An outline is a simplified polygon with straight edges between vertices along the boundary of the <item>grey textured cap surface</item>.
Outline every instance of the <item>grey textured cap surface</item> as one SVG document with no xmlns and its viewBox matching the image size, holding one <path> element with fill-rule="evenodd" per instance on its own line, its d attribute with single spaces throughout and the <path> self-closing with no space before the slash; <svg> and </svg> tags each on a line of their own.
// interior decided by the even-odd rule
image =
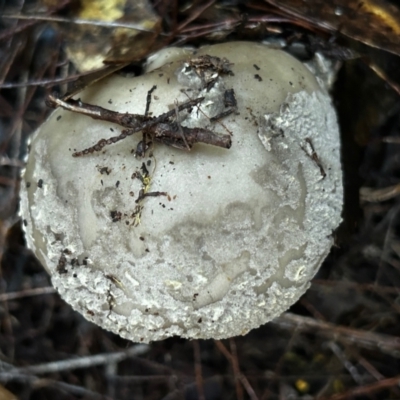
<svg viewBox="0 0 400 400">
<path fill-rule="evenodd" d="M 126 338 L 139 342 L 147 342 L 177 335 L 188 338 L 224 338 L 245 333 L 281 314 L 303 294 L 332 245 L 332 232 L 340 224 L 343 193 L 339 137 L 335 113 L 328 95 L 320 88 L 312 75 L 301 63 L 285 53 L 252 43 L 235 42 L 201 48 L 193 56 L 189 50 L 171 49 L 161 54 L 163 66 L 157 64 L 157 55 L 150 59 L 147 74 L 133 78 L 113 76 L 86 89 L 80 96 L 83 101 L 121 112 L 144 114 L 147 92 L 155 85 L 150 110 L 155 117 L 192 98 L 205 97 L 198 107 L 178 114 L 182 126 L 207 128 L 222 135 L 232 132 L 232 146 L 229 150 L 198 143 L 190 153 L 157 143 L 145 158 L 135 158 L 132 153 L 141 138 L 139 133 L 106 148 L 101 152 L 73 159 L 72 153 L 121 132 L 120 126 L 57 109 L 34 136 L 21 192 L 21 214 L 26 223 L 27 242 L 51 275 L 53 283 L 64 299 L 91 321 Z M 190 60 L 204 54 L 227 58 L 232 74 L 216 73 L 214 84 L 204 87 L 204 77 Z M 235 90 L 237 111 L 212 123 L 210 118 L 226 110 L 224 99 L 229 89 Z M 140 190 L 167 194 L 139 199 Z"/>
</svg>

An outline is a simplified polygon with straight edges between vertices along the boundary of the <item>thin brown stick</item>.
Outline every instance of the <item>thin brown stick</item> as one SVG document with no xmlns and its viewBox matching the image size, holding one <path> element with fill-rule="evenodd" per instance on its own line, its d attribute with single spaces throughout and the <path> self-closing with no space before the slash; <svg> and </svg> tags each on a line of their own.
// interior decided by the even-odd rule
<svg viewBox="0 0 400 400">
<path fill-rule="evenodd" d="M 400 85 L 399 85 L 394 81 L 390 79 L 383 69 L 382 70 L 379 66 L 372 62 L 367 61 L 366 63 L 371 70 L 375 72 L 376 75 L 382 79 L 399 95 L 400 95 Z"/>
<path fill-rule="evenodd" d="M 144 383 L 148 382 L 155 383 L 161 383 L 166 382 L 171 379 L 171 374 L 168 374 L 164 375 L 124 375 L 122 376 L 118 375 L 110 377 L 110 381 L 111 379 L 117 383 Z"/>
<path fill-rule="evenodd" d="M 381 202 L 386 201 L 398 196 L 400 193 L 400 184 L 395 185 L 384 188 L 377 189 L 366 187 L 360 187 L 360 197 L 361 201 L 368 202 Z"/>
<path fill-rule="evenodd" d="M 245 389 L 251 400 L 258 400 L 258 397 L 250 384 L 245 376 L 240 372 L 239 373 L 238 378 L 242 384 Z M 232 365 L 233 362 L 233 357 L 221 341 L 217 340 L 214 341 L 214 342 L 219 350 L 228 360 Z"/>
<path fill-rule="evenodd" d="M 357 360 L 359 363 L 375 380 L 380 381 L 384 379 L 385 378 L 366 358 L 359 356 Z"/>
<path fill-rule="evenodd" d="M 330 339 L 331 340 L 341 341 L 344 343 L 363 348 L 379 350 L 389 354 L 393 357 L 399 357 L 400 345 L 400 337 L 397 337 L 383 334 L 364 331 L 337 325 L 331 323 L 319 321 L 309 317 L 300 316 L 290 313 L 285 313 L 271 322 L 273 324 L 278 326 L 283 329 L 298 330 L 298 332 L 310 332 Z"/>
<path fill-rule="evenodd" d="M 64 101 L 50 94 L 47 99 L 47 104 L 51 107 L 61 107 L 67 110 L 88 116 L 92 118 L 118 124 L 129 129 L 123 130 L 120 135 L 100 140 L 92 146 L 80 151 L 74 152 L 71 156 L 78 157 L 100 151 L 106 146 L 113 144 L 124 139 L 129 136 L 141 131 L 151 138 L 164 144 L 181 149 L 190 150 L 193 144 L 200 142 L 228 149 L 231 147 L 231 139 L 230 135 L 222 135 L 216 134 L 210 130 L 201 128 L 192 128 L 182 127 L 178 121 L 172 122 L 170 118 L 177 115 L 178 112 L 189 109 L 198 104 L 205 98 L 201 97 L 179 104 L 173 109 L 156 117 L 137 114 L 121 113 L 109 110 L 102 107 L 84 103 L 79 100 L 72 100 Z M 146 142 L 142 144 L 146 147 Z"/>
<path fill-rule="evenodd" d="M 179 26 L 177 30 L 179 32 L 185 27 L 200 16 L 205 10 L 213 5 L 216 1 L 217 0 L 211 0 L 205 4 L 197 10 L 185 21 L 180 25 Z"/>
<path fill-rule="evenodd" d="M 239 377 L 240 375 L 240 371 L 239 364 L 237 356 L 237 351 L 236 344 L 233 338 L 229 339 L 231 354 L 232 356 L 231 361 L 234 375 L 236 391 L 236 395 L 238 400 L 242 400 L 244 399 L 243 390 L 242 386 L 241 386 Z"/>
<path fill-rule="evenodd" d="M 170 146 L 185 150 L 190 150 L 194 143 L 203 143 L 212 145 L 227 149 L 231 147 L 231 135 L 219 135 L 210 130 L 201 128 L 191 128 L 183 127 L 178 124 L 173 124 L 175 125 L 159 123 L 154 127 L 154 139 Z M 186 141 L 182 140 L 182 131 Z"/>
<path fill-rule="evenodd" d="M 50 287 L 44 287 L 28 289 L 16 292 L 6 293 L 0 294 L 0 302 L 3 301 L 7 301 L 33 296 L 56 293 L 56 290 L 52 287 L 48 286 Z"/>
<path fill-rule="evenodd" d="M 15 37 L 17 33 L 21 32 L 36 24 L 39 21 L 33 20 L 29 20 L 25 23 L 17 23 L 10 29 L 6 30 L 0 34 L 0 42 L 6 40 L 6 39 Z M 71 0 L 60 0 L 54 3 L 57 5 L 53 7 L 48 7 L 47 14 L 48 15 L 56 12 L 63 8 Z M 21 9 L 23 3 L 22 1 L 18 9 Z M 3 14 L 2 17 L 3 19 L 6 14 Z M 20 18 L 15 18 L 18 19 Z"/>
<path fill-rule="evenodd" d="M 175 101 L 175 116 L 179 132 L 182 139 L 184 143 L 187 150 L 190 150 L 190 148 L 189 144 L 188 144 L 179 121 L 179 114 L 177 109 L 178 105 L 177 101 Z"/>
<path fill-rule="evenodd" d="M 355 397 L 363 395 L 371 395 L 375 392 L 396 386 L 400 384 L 400 375 L 395 377 L 386 379 L 372 384 L 366 385 L 356 388 L 349 390 L 344 393 L 321 399 L 319 400 L 343 400 L 352 399 Z"/>
<path fill-rule="evenodd" d="M 246 390 L 251 400 L 259 400 L 253 388 L 250 384 L 246 377 L 241 373 L 240 372 L 239 378 L 242 384 Z"/>
<path fill-rule="evenodd" d="M 219 340 L 215 340 L 214 342 L 218 349 L 227 359 L 231 364 L 232 361 L 232 356 L 223 343 Z"/>
<path fill-rule="evenodd" d="M 69 92 L 67 96 L 63 96 L 64 101 L 65 100 L 75 95 L 85 87 L 90 85 L 105 77 L 122 68 L 128 64 L 117 64 L 119 65 L 114 65 L 100 68 L 94 71 L 84 72 L 77 74 L 70 75 L 66 77 L 64 76 L 56 78 L 27 80 L 27 82 L 14 82 L 0 83 L 0 89 L 9 89 L 14 88 L 34 86 L 38 86 L 51 87 L 57 84 L 63 84 L 71 82 L 76 81 L 75 83 L 79 86 L 78 89 L 74 89 L 71 94 Z"/>
<path fill-rule="evenodd" d="M 195 374 L 196 383 L 198 394 L 198 399 L 201 400 L 205 400 L 204 385 L 202 373 L 201 358 L 201 352 L 199 342 L 198 340 L 194 340 L 193 343 L 194 356 Z"/>
<path fill-rule="evenodd" d="M 88 116 L 92 118 L 106 121 L 117 124 L 129 129 L 138 130 L 132 133 L 134 133 L 143 129 L 147 129 L 156 124 L 164 121 L 175 114 L 175 109 L 168 112 L 164 113 L 157 117 L 148 117 L 143 115 L 137 114 L 121 113 L 109 110 L 102 107 L 93 105 L 76 100 L 71 99 L 67 102 L 50 95 L 46 102 L 48 106 L 55 108 L 59 106 L 67 110 Z M 178 112 L 192 107 L 204 100 L 204 96 L 199 98 L 187 101 L 178 105 Z"/>
</svg>

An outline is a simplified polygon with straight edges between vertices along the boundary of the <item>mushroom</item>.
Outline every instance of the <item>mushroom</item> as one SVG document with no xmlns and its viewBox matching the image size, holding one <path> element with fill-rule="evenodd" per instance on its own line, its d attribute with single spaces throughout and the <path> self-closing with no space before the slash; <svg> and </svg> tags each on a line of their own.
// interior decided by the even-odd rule
<svg viewBox="0 0 400 400">
<path fill-rule="evenodd" d="M 101 140 L 120 135 L 121 125 L 58 108 L 33 136 L 21 192 L 21 212 L 25 227 L 27 243 L 50 274 L 54 285 L 63 298 L 90 321 L 135 342 L 148 342 L 176 335 L 187 338 L 224 338 L 244 334 L 280 315 L 305 292 L 333 243 L 332 233 L 340 223 L 343 197 L 338 125 L 330 97 L 304 65 L 287 53 L 254 43 L 230 42 L 193 50 L 170 48 L 149 57 L 146 74 L 133 78 L 114 75 L 85 89 L 74 104 L 77 109 L 86 103 L 123 113 L 133 114 L 134 124 L 152 120 L 145 139 L 139 131 L 122 140 L 74 158 Z M 209 142 L 197 143 L 201 132 L 208 133 Z M 221 139 L 227 146 L 217 145 Z M 64 107 L 71 103 L 57 102 Z"/>
</svg>

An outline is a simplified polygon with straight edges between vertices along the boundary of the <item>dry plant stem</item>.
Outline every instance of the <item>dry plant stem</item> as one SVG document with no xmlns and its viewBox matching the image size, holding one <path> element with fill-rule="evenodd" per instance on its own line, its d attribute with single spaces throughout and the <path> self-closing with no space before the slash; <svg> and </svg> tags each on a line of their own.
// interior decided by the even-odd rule
<svg viewBox="0 0 400 400">
<path fill-rule="evenodd" d="M 178 122 L 173 122 L 169 119 L 173 117 L 179 112 L 191 108 L 200 103 L 205 98 L 201 97 L 179 104 L 173 109 L 156 117 L 149 117 L 145 115 L 122 113 L 115 112 L 101 107 L 81 102 L 80 100 L 72 100 L 64 101 L 51 95 L 47 98 L 47 105 L 54 108 L 59 106 L 67 110 L 88 116 L 92 118 L 118 124 L 128 129 L 123 130 L 120 135 L 98 141 L 95 145 L 72 154 L 76 157 L 100 151 L 106 146 L 118 142 L 135 133 L 142 131 L 150 138 L 170 146 L 182 149 L 190 149 L 194 144 L 199 142 L 229 149 L 231 146 L 231 139 L 230 135 L 219 135 L 209 130 L 200 128 L 189 128 L 181 126 Z M 184 133 L 184 139 L 181 138 Z"/>
<path fill-rule="evenodd" d="M 182 129 L 181 125 L 178 124 L 178 129 L 181 137 L 184 143 L 187 150 L 190 150 L 190 147 L 185 138 L 185 136 Z M 175 102 L 175 115 L 176 121 L 179 121 L 179 114 L 177 108 L 179 103 Z"/>
<path fill-rule="evenodd" d="M 2 373 L 0 376 L 0 381 L 7 383 L 9 381 L 19 382 L 25 385 L 31 385 L 35 389 L 43 387 L 52 387 L 60 390 L 65 391 L 71 394 L 79 396 L 85 396 L 86 399 L 95 400 L 113 400 L 109 397 L 106 397 L 102 394 L 96 393 L 92 391 L 80 386 L 48 379 L 38 378 L 34 376 L 30 375 L 22 374 L 18 375 L 14 375 L 10 373 Z"/>
<path fill-rule="evenodd" d="M 400 193 L 400 184 L 395 185 L 384 188 L 376 189 L 365 187 L 360 188 L 360 200 L 367 202 L 381 202 L 389 200 L 399 195 Z"/>
<path fill-rule="evenodd" d="M 9 338 L 9 342 L 12 343 L 12 346 L 8 346 L 6 354 L 10 360 L 14 358 L 14 345 L 15 341 L 12 327 L 13 325 L 11 316 L 9 310 L 9 306 L 7 300 L 6 302 L 1 303 L 2 313 L 1 321 L 2 327 L 2 331 L 5 336 Z M 6 220 L 0 222 L 0 282 L 4 280 L 2 268 L 2 262 L 4 251 L 6 247 L 6 238 L 7 232 L 10 228 L 10 221 Z"/>
<path fill-rule="evenodd" d="M 139 375 L 141 376 L 135 375 L 126 375 L 122 376 L 118 376 L 110 377 L 110 381 L 111 379 L 117 383 L 141 383 L 145 382 L 158 383 L 162 383 L 166 382 L 171 379 L 171 375 Z"/>
<path fill-rule="evenodd" d="M 239 371 L 238 378 L 243 386 L 246 390 L 247 393 L 251 400 L 258 400 L 258 398 L 254 390 L 245 376 L 240 372 Z M 227 358 L 229 362 L 233 365 L 233 358 L 225 346 L 221 341 L 218 340 L 214 341 L 214 342 L 223 355 Z"/>
<path fill-rule="evenodd" d="M 182 29 L 182 26 L 186 26 L 186 22 L 182 24 L 177 35 L 174 37 L 179 40 L 174 41 L 174 45 L 179 45 L 191 39 L 201 37 L 218 32 L 233 30 L 240 25 L 247 29 L 252 29 L 255 24 L 265 24 L 269 23 L 274 24 L 281 24 L 288 23 L 301 26 L 302 27 L 306 27 L 306 25 L 301 23 L 297 20 L 292 19 L 288 17 L 281 17 L 274 15 L 264 15 L 250 18 L 242 18 L 244 17 L 226 19 L 221 22 L 196 25 L 190 25 Z M 266 26 L 265 29 L 270 30 L 273 28 Z M 281 33 L 280 28 L 277 33 Z M 272 31 L 276 33 L 276 30 Z"/>
<path fill-rule="evenodd" d="M 0 294 L 0 302 L 13 300 L 22 298 L 27 297 L 39 295 L 50 294 L 56 293 L 56 290 L 52 287 L 41 287 L 39 288 L 35 288 L 23 290 L 22 291 L 6 293 Z"/>
<path fill-rule="evenodd" d="M 298 340 L 299 331 L 298 329 L 294 329 L 290 337 L 287 341 L 285 345 L 282 349 L 281 356 L 277 360 L 274 367 L 273 374 L 269 379 L 268 384 L 262 396 L 262 399 L 268 398 L 271 393 L 273 393 L 273 386 L 278 383 L 283 374 L 282 371 L 286 360 L 285 356 L 291 352 L 296 340 Z"/>
<path fill-rule="evenodd" d="M 357 384 L 362 385 L 363 383 L 363 378 L 359 373 L 354 365 L 348 358 L 346 354 L 335 342 L 332 341 L 328 343 L 328 346 L 335 355 L 340 361 L 342 364 L 347 370 Z"/>
<path fill-rule="evenodd" d="M 198 394 L 198 399 L 201 400 L 205 400 L 204 387 L 204 383 L 202 374 L 201 357 L 201 351 L 200 347 L 199 342 L 198 340 L 194 340 L 193 343 L 194 356 L 195 366 L 195 371 L 196 383 Z"/>
<path fill-rule="evenodd" d="M 107 364 L 104 369 L 105 369 L 105 373 L 107 381 L 107 393 L 112 399 L 116 397 L 116 386 L 115 377 L 117 376 L 118 370 L 118 365 L 116 362 L 112 362 Z"/>
<path fill-rule="evenodd" d="M 95 355 L 84 357 L 64 360 L 53 362 L 18 368 L 14 368 L 6 372 L 0 372 L 0 380 L 2 380 L 4 374 L 8 374 L 8 376 L 14 375 L 29 374 L 35 375 L 53 373 L 57 373 L 62 371 L 66 371 L 103 365 L 113 362 L 120 362 L 128 358 L 138 356 L 146 353 L 149 349 L 149 345 L 140 344 L 131 347 L 125 351 Z"/>
<path fill-rule="evenodd" d="M 179 35 L 175 36 L 180 39 L 174 44 L 181 42 L 190 38 L 201 37 L 211 33 L 214 33 L 220 31 L 232 30 L 241 25 L 245 28 L 250 29 L 252 25 L 256 24 L 267 23 L 283 24 L 284 23 L 294 23 L 292 19 L 288 18 L 279 17 L 271 15 L 266 15 L 264 16 L 247 18 L 245 21 L 242 17 L 238 18 L 234 18 L 226 19 L 221 22 L 211 23 L 199 25 L 192 25 L 188 27 L 181 30 Z"/>
<path fill-rule="evenodd" d="M 314 317 L 315 319 L 320 320 L 325 322 L 327 320 L 326 319 L 322 313 L 317 309 L 313 303 L 308 301 L 307 299 L 303 297 L 300 300 L 301 305 L 305 307 L 310 314 L 310 315 Z"/>
<path fill-rule="evenodd" d="M 67 76 L 62 76 L 57 78 L 43 79 L 34 79 L 24 83 L 17 82 L 7 83 L 0 83 L 0 89 L 8 89 L 33 86 L 42 86 L 48 88 L 50 88 L 57 84 L 63 85 L 73 81 L 74 87 L 62 98 L 66 100 L 82 91 L 86 87 L 94 83 L 129 64 L 117 64 L 119 65 L 108 66 L 95 71 L 86 72 Z"/>
<path fill-rule="evenodd" d="M 270 322 L 284 329 L 295 329 L 299 332 L 310 332 L 337 341 L 341 341 L 347 344 L 355 345 L 358 347 L 379 350 L 396 358 L 400 358 L 400 337 L 391 336 L 383 334 L 369 332 L 335 325 L 330 323 L 319 321 L 309 317 L 304 317 L 290 313 L 286 313 Z"/>
<path fill-rule="evenodd" d="M 232 366 L 235 379 L 236 392 L 237 398 L 239 400 L 243 400 L 243 390 L 241 385 L 240 384 L 240 380 L 239 378 L 240 374 L 239 361 L 238 363 L 237 350 L 235 340 L 233 338 L 229 339 L 229 340 L 232 357 Z"/>
<path fill-rule="evenodd" d="M 393 241 L 393 234 L 395 231 L 395 225 L 399 215 L 400 215 L 400 206 L 396 204 L 396 205 L 389 210 L 386 217 L 388 224 L 385 230 L 384 235 L 383 245 L 379 257 L 379 262 L 377 272 L 375 279 L 375 283 L 380 282 L 381 280 L 389 271 L 384 268 L 385 263 L 388 262 L 389 255 L 391 252 L 391 244 Z M 388 297 L 383 294 L 380 295 L 399 313 L 398 306 L 395 301 L 392 302 Z M 392 260 L 396 263 L 398 263 L 397 260 Z"/>
<path fill-rule="evenodd" d="M 10 50 L 11 50 L 5 59 L 1 61 L 0 66 L 0 82 L 3 86 L 3 83 L 20 49 L 23 43 L 22 41 L 18 41 L 20 42 L 14 44 Z M 18 83 L 22 88 L 25 84 L 23 81 L 22 83 Z"/>
<path fill-rule="evenodd" d="M 201 15 L 205 10 L 213 5 L 216 1 L 217 0 L 211 0 L 205 4 L 197 10 L 185 21 L 178 27 L 177 31 L 179 32 L 185 27 L 191 23 L 189 22 L 191 22 L 197 19 L 199 15 Z"/>
<path fill-rule="evenodd" d="M 371 396 L 374 392 L 400 385 L 400 375 L 395 377 L 386 379 L 375 383 L 349 390 L 347 392 L 329 397 L 330 398 L 324 398 L 319 400 L 345 400 L 354 398 L 357 396 L 367 395 Z"/>
<path fill-rule="evenodd" d="M 334 287 L 338 290 L 346 290 L 350 288 L 360 291 L 371 291 L 381 293 L 398 295 L 398 288 L 394 287 L 382 286 L 374 284 L 362 284 L 355 282 L 338 281 L 332 280 L 331 281 L 325 280 L 319 280 L 317 279 L 312 281 L 312 287 L 316 286 L 327 287 Z"/>
<path fill-rule="evenodd" d="M 390 79 L 384 71 L 374 63 L 368 61 L 366 63 L 371 70 L 375 72 L 376 75 L 382 79 L 399 95 L 400 95 L 400 87 L 397 83 Z"/>
<path fill-rule="evenodd" d="M 14 359 L 15 351 L 15 337 L 13 329 L 13 324 L 12 319 L 9 308 L 9 305 L 7 301 L 1 303 L 2 313 L 2 330 L 5 337 L 8 337 L 9 345 L 6 350 L 5 353 L 9 359 Z M 11 226 L 11 220 L 6 220 L 1 222 L 0 227 L 0 281 L 4 281 L 3 273 L 1 265 L 2 263 L 5 246 L 5 240 L 7 233 Z"/>
<path fill-rule="evenodd" d="M 361 366 L 377 381 L 380 381 L 384 379 L 385 377 L 367 360 L 363 357 L 359 356 L 357 361 L 358 361 Z"/>
<path fill-rule="evenodd" d="M 29 18 L 21 18 L 19 17 L 15 18 L 11 18 L 17 20 L 22 19 L 26 19 L 29 21 L 22 24 L 17 21 L 13 27 L 4 31 L 0 36 L 0 42 L 6 39 L 15 37 L 17 33 L 19 33 L 29 28 L 37 23 L 37 21 L 32 19 L 27 16 Z M 55 7 L 49 7 L 46 13 L 49 15 L 58 11 L 63 8 L 67 3 L 68 5 L 69 0 L 61 0 L 57 2 Z M 20 2 L 19 11 L 21 10 L 24 2 Z M 0 17 L 5 18 L 7 15 L 3 13 Z M 43 14 L 42 17 L 46 17 Z"/>
<path fill-rule="evenodd" d="M 70 18 L 51 16 L 34 15 L 12 14 L 4 14 L 1 18 L 10 19 L 36 21 L 56 22 L 60 23 L 64 23 L 78 25 L 83 25 L 96 26 L 110 28 L 125 28 L 139 31 L 143 32 L 156 33 L 153 29 L 145 29 L 142 25 L 136 24 L 129 22 L 107 21 L 87 19 L 74 18 Z M 160 33 L 161 36 L 166 34 Z"/>
</svg>

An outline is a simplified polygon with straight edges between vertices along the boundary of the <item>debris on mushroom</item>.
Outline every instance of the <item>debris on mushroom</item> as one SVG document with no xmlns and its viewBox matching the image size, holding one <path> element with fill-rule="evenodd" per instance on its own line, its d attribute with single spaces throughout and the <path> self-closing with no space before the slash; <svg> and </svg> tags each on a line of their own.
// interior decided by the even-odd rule
<svg viewBox="0 0 400 400">
<path fill-rule="evenodd" d="M 53 98 L 53 105 L 61 105 L 34 135 L 21 191 L 21 209 L 28 244 L 51 275 L 53 283 L 63 298 L 90 321 L 135 342 L 148 342 L 176 335 L 187 338 L 225 338 L 246 333 L 280 315 L 305 292 L 333 243 L 332 234 L 340 223 L 343 197 L 338 125 L 330 97 L 304 65 L 285 52 L 254 43 L 232 42 L 190 50 L 170 48 L 150 57 L 145 75 L 129 78 L 115 75 L 93 85 L 80 94 L 80 99 L 67 103 Z M 109 137 L 120 137 L 115 143 Z M 101 140 L 104 145 L 94 148 Z"/>
</svg>

